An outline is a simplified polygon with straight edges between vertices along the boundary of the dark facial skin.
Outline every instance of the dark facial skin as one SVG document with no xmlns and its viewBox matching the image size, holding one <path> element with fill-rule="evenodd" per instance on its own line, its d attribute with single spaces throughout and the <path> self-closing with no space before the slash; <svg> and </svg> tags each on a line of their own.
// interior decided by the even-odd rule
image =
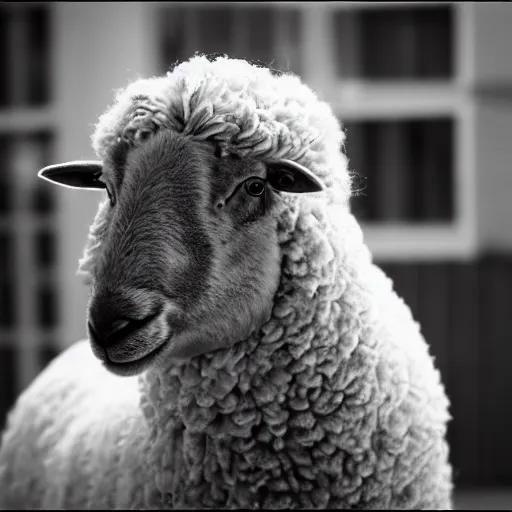
<svg viewBox="0 0 512 512">
<path fill-rule="evenodd" d="M 102 243 L 101 255 L 95 266 L 94 281 L 89 308 L 89 329 L 93 350 L 112 372 L 128 375 L 140 372 L 150 364 L 170 357 L 185 358 L 229 346 L 247 337 L 270 317 L 273 298 L 279 281 L 280 259 L 273 210 L 278 196 L 263 180 L 267 177 L 267 169 L 263 163 L 233 156 L 219 157 L 212 143 L 195 141 L 172 132 L 159 132 L 139 147 L 127 150 L 123 144 L 113 150 L 111 164 L 105 167 L 101 180 L 106 184 L 111 202 L 108 227 Z"/>
</svg>

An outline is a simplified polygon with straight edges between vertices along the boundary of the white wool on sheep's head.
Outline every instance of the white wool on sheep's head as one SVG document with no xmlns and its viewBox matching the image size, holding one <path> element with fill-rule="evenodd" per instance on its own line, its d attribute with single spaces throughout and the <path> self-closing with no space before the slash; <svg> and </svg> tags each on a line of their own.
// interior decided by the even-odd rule
<svg viewBox="0 0 512 512">
<path fill-rule="evenodd" d="M 195 138 L 216 140 L 229 152 L 242 156 L 249 155 L 266 159 L 286 158 L 302 163 L 330 186 L 336 178 L 345 195 L 349 195 L 350 181 L 341 149 L 344 139 L 344 134 L 337 119 L 328 104 L 319 100 L 314 92 L 293 74 L 274 74 L 267 68 L 255 66 L 244 60 L 220 57 L 212 61 L 203 56 L 197 56 L 177 66 L 167 76 L 137 80 L 118 92 L 113 105 L 100 118 L 92 138 L 94 148 L 99 158 L 103 158 L 125 128 L 140 113 L 149 112 L 153 122 L 162 127 L 189 134 Z"/>
<path fill-rule="evenodd" d="M 333 203 L 348 208 L 351 191 L 351 178 L 343 148 L 345 135 L 339 122 L 329 105 L 318 98 L 316 94 L 295 75 L 283 73 L 273 73 L 270 69 L 252 64 L 244 60 L 218 57 L 214 60 L 198 55 L 178 65 L 165 76 L 137 80 L 117 92 L 113 104 L 100 117 L 92 137 L 93 148 L 102 162 L 111 158 L 117 142 L 128 133 L 142 133 L 165 129 L 176 131 L 198 140 L 213 140 L 227 154 L 255 157 L 263 160 L 288 159 L 303 165 L 320 178 L 327 188 L 323 193 L 323 203 Z M 99 247 L 103 232 L 106 228 L 107 200 L 100 207 L 90 231 L 85 253 L 79 264 L 79 271 L 87 280 L 94 259 L 95 249 Z M 309 202 L 310 198 L 287 197 L 283 201 L 290 206 L 298 202 Z M 284 218 L 282 224 L 295 224 Z"/>
</svg>

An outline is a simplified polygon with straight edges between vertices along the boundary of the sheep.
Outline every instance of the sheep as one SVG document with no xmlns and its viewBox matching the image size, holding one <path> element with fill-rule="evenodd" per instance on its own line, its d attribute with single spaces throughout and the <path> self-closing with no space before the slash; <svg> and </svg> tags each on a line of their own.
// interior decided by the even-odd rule
<svg viewBox="0 0 512 512">
<path fill-rule="evenodd" d="M 91 141 L 99 160 L 53 165 L 39 172 L 41 177 L 59 185 L 104 191 L 78 269 L 91 288 L 87 314 L 88 338 L 63 351 L 24 391 L 9 414 L 0 452 L 0 508 L 252 508 L 451 509 L 453 485 L 446 431 L 450 418 L 448 398 L 420 327 L 386 275 L 376 266 L 349 206 L 354 184 L 343 145 L 346 135 L 330 107 L 294 74 L 277 72 L 241 59 L 195 55 L 162 77 L 140 78 L 117 92 L 113 103 L 99 119 Z"/>
</svg>

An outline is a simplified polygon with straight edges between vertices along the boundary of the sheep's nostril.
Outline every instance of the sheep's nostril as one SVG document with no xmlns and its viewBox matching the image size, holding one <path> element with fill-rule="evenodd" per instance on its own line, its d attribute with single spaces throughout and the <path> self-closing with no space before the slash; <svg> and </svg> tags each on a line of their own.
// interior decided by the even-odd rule
<svg viewBox="0 0 512 512">
<path fill-rule="evenodd" d="M 126 319 L 122 319 L 110 321 L 108 324 L 104 322 L 97 322 L 100 326 L 99 329 L 96 325 L 97 319 L 96 321 L 91 317 L 88 322 L 88 326 L 91 333 L 94 337 L 97 342 L 101 343 L 101 341 L 109 337 L 116 332 L 119 331 L 129 325 L 130 321 Z"/>
<path fill-rule="evenodd" d="M 143 334 L 146 330 L 152 333 L 158 329 L 156 323 L 153 330 L 152 322 L 162 314 L 166 304 L 166 299 L 158 292 L 143 288 L 118 289 L 114 290 L 96 287 L 89 305 L 88 318 L 88 331 L 90 340 L 94 348 L 109 351 L 116 349 L 135 350 L 150 343 Z"/>
<path fill-rule="evenodd" d="M 120 319 L 115 321 L 114 321 L 111 326 L 111 331 L 109 335 L 108 333 L 108 336 L 123 329 L 131 323 L 132 322 L 126 319 Z"/>
<path fill-rule="evenodd" d="M 159 315 L 159 311 L 139 320 L 133 320 L 124 318 L 114 319 L 110 318 L 109 321 L 92 317 L 89 319 L 88 324 L 89 331 L 94 341 L 103 348 L 108 348 L 122 341 L 130 335 L 142 328 Z"/>
</svg>

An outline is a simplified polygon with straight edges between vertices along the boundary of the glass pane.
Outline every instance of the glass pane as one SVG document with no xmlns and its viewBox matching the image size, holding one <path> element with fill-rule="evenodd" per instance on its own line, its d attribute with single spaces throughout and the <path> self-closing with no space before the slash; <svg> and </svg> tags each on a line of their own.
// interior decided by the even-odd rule
<svg viewBox="0 0 512 512">
<path fill-rule="evenodd" d="M 377 80 L 393 79 L 398 80 L 435 78 L 440 79 L 452 78 L 453 72 L 453 14 L 451 4 L 439 7 L 417 6 L 410 8 L 392 8 L 337 11 L 333 16 L 337 73 L 342 78 Z"/>
<path fill-rule="evenodd" d="M 454 164 L 453 160 L 454 122 L 450 117 L 444 119 L 352 122 L 344 123 L 347 131 L 346 151 L 350 161 L 350 170 L 356 173 L 355 188 L 364 188 L 361 194 L 354 197 L 352 202 L 354 214 L 362 220 L 373 221 L 448 221 L 453 219 L 453 182 Z"/>
<path fill-rule="evenodd" d="M 42 370 L 56 357 L 61 353 L 60 349 L 53 343 L 45 342 L 38 350 L 39 368 Z"/>
<path fill-rule="evenodd" d="M 33 179 L 37 180 L 34 185 L 32 203 L 32 208 L 35 212 L 43 214 L 48 214 L 52 213 L 55 209 L 56 205 L 55 204 L 54 192 L 51 184 L 43 181 L 36 177 Z"/>
<path fill-rule="evenodd" d="M 12 201 L 12 174 L 10 169 L 9 154 L 10 136 L 0 135 L 0 215 L 4 215 L 12 211 L 13 206 Z"/>
<path fill-rule="evenodd" d="M 209 6 L 202 8 L 191 8 L 188 14 L 194 26 L 194 33 L 195 37 L 191 38 L 191 43 L 189 46 L 193 52 L 199 51 L 201 53 L 211 54 L 215 53 L 226 54 L 231 54 L 233 50 L 234 20 L 233 8 L 228 6 Z"/>
<path fill-rule="evenodd" d="M 179 7 L 165 8 L 161 17 L 161 61 L 163 70 L 168 70 L 175 62 L 188 59 L 196 52 L 204 54 L 226 54 L 233 58 L 242 58 L 281 70 L 289 70 L 300 74 L 299 64 L 300 60 L 300 13 L 295 10 L 278 10 L 273 7 L 262 5 L 256 6 L 239 4 L 238 6 L 218 5 L 195 7 Z"/>
<path fill-rule="evenodd" d="M 277 63 L 273 66 L 279 70 L 290 71 L 300 76 L 302 71 L 301 64 L 302 55 L 303 51 L 302 46 L 303 42 L 302 33 L 302 20 L 301 11 L 287 9 L 285 10 L 273 10 L 275 30 L 275 39 L 272 58 Z"/>
<path fill-rule="evenodd" d="M 2 89 L 5 88 L 7 104 L 19 106 L 34 106 L 43 104 L 49 101 L 50 77 L 51 72 L 50 57 L 50 23 L 49 8 L 43 5 L 37 6 L 23 6 L 16 2 L 5 2 L 5 6 L 0 5 L 1 17 L 5 18 L 0 24 L 0 64 L 2 64 Z"/>
<path fill-rule="evenodd" d="M 56 237 L 54 232 L 50 228 L 45 228 L 38 231 L 35 235 L 35 265 L 41 270 L 50 267 L 55 263 L 56 255 Z"/>
<path fill-rule="evenodd" d="M 160 39 L 160 51 L 162 72 L 166 72 L 178 61 L 182 61 L 187 59 L 186 50 L 186 33 L 184 23 L 184 8 L 173 7 L 164 9 L 161 16 L 159 17 L 160 29 L 159 33 Z"/>
<path fill-rule="evenodd" d="M 274 50 L 275 46 L 274 36 L 275 32 L 274 26 L 275 18 L 275 12 L 272 8 L 266 7 L 248 7 L 236 9 L 236 22 L 238 30 L 238 36 L 233 49 L 234 56 L 251 61 L 258 61 L 263 65 L 268 66 L 275 63 L 275 54 Z"/>
<path fill-rule="evenodd" d="M 3 428 L 9 411 L 14 404 L 16 398 L 17 392 L 16 363 L 16 352 L 15 347 L 12 341 L 2 340 L 2 344 L 0 346 L 0 432 Z"/>
<path fill-rule="evenodd" d="M 49 101 L 50 93 L 50 35 L 49 12 L 47 7 L 36 7 L 30 9 L 27 14 L 28 31 L 29 45 L 28 43 L 29 52 L 27 56 L 29 77 L 28 102 L 31 105 L 40 105 Z"/>
<path fill-rule="evenodd" d="M 8 73 L 9 55 L 8 26 L 8 12 L 5 6 L 0 5 L 0 68 L 2 72 L 0 75 L 0 107 L 6 107 L 9 101 L 9 71 Z"/>
<path fill-rule="evenodd" d="M 12 327 L 15 323 L 15 297 L 14 293 L 15 279 L 15 260 L 13 238 L 12 234 L 7 232 L 0 232 L 0 328 L 5 327 Z"/>
<path fill-rule="evenodd" d="M 45 328 L 55 327 L 57 324 L 57 300 L 56 291 L 53 286 L 47 283 L 43 283 L 39 287 L 36 298 L 38 325 Z"/>
</svg>

